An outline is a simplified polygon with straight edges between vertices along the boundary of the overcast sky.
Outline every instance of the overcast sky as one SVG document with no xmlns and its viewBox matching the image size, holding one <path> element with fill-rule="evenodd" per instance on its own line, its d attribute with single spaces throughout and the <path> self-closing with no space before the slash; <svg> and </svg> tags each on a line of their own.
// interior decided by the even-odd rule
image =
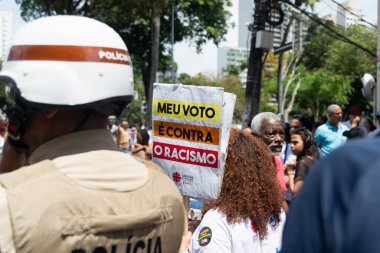
<svg viewBox="0 0 380 253">
<path fill-rule="evenodd" d="M 200 72 L 205 73 L 216 74 L 217 62 L 217 48 L 210 42 L 205 45 L 201 54 L 196 54 L 195 47 L 188 42 L 183 42 L 181 43 L 177 43 L 174 48 L 174 58 L 178 65 L 178 73 L 187 73 L 191 75 L 194 75 Z M 377 22 L 377 0 L 354 0 L 356 8 L 362 11 L 362 13 L 367 21 L 376 24 Z M 0 0 L 0 10 L 9 11 L 13 11 L 14 21 L 14 31 L 17 31 L 24 23 L 20 17 L 19 9 L 14 0 Z M 317 4 L 315 8 L 315 12 L 322 16 L 336 11 L 336 5 L 330 0 L 320 0 L 320 3 Z M 236 28 L 230 30 L 226 37 L 226 41 L 219 46 L 237 46 L 237 32 Z M 239 0 L 232 0 L 234 5 L 231 9 L 232 14 L 234 15 L 231 20 L 237 25 L 237 8 L 236 4 Z M 342 0 L 336 0 L 337 2 L 342 3 Z"/>
</svg>

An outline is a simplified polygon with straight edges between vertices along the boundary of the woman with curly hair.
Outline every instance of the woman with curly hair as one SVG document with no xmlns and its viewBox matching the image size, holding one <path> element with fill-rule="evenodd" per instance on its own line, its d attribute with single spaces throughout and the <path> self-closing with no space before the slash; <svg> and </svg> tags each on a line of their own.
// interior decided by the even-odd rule
<svg viewBox="0 0 380 253">
<path fill-rule="evenodd" d="M 202 220 L 192 237 L 190 247 L 190 253 L 205 252 L 232 252 L 236 253 L 253 252 L 269 252 L 274 253 L 280 251 L 282 231 L 285 220 L 285 215 L 281 208 L 282 202 L 282 194 L 276 178 L 276 170 L 274 166 L 271 153 L 266 144 L 260 139 L 254 136 L 235 129 L 231 129 L 222 187 L 218 198 L 206 204 L 202 211 L 204 215 Z"/>
</svg>

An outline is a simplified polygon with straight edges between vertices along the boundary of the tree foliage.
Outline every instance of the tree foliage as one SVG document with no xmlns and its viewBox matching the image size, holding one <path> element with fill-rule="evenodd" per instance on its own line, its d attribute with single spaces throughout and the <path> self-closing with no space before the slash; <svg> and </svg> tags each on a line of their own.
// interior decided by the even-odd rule
<svg viewBox="0 0 380 253">
<path fill-rule="evenodd" d="M 240 67 L 232 64 L 229 64 L 224 68 L 222 70 L 223 73 L 227 73 L 229 75 L 233 75 L 238 76 L 242 70 L 241 69 Z"/>
<path fill-rule="evenodd" d="M 283 69 L 283 65 L 287 63 L 283 62 L 286 60 L 285 53 L 283 52 L 279 54 L 278 60 L 277 79 L 277 92 L 278 112 L 284 115 L 287 120 L 287 113 L 292 110 L 293 104 L 295 91 L 293 94 L 290 105 L 287 109 L 285 109 L 286 97 L 287 95 L 285 90 L 288 88 L 284 87 L 284 82 L 283 82 L 287 75 L 287 73 L 293 73 L 296 71 L 288 71 Z M 310 6 L 313 10 L 314 4 L 320 1 L 318 0 L 301 0 L 287 1 L 285 0 L 282 8 L 286 9 L 285 13 L 293 13 L 289 17 L 285 26 L 284 32 L 280 46 L 284 46 L 287 43 L 289 34 L 294 21 L 298 19 L 298 15 L 297 12 L 293 12 L 292 9 L 293 7 L 297 9 L 302 6 Z M 291 68 L 297 69 L 297 64 L 294 64 Z M 299 83 L 301 81 L 296 81 Z M 289 86 L 289 83 L 286 85 Z"/>
<path fill-rule="evenodd" d="M 298 110 L 304 112 L 304 114 L 318 116 L 322 112 L 324 113 L 328 105 L 333 104 L 337 104 L 343 106 L 348 103 L 349 95 L 353 92 L 349 78 L 342 75 L 339 75 L 325 68 L 320 68 L 320 69 L 305 72 L 302 80 L 302 84 L 299 89 L 297 98 Z"/>
<path fill-rule="evenodd" d="M 371 106 L 372 101 L 365 100 L 362 95 L 361 90 L 362 85 L 360 79 L 364 73 L 369 73 L 376 77 L 376 59 L 371 55 L 354 45 L 347 43 L 344 39 L 330 33 L 324 27 L 311 23 L 306 40 L 306 45 L 302 53 L 301 60 L 298 67 L 297 74 L 301 80 L 299 87 L 297 85 L 299 79 L 295 79 L 294 82 L 290 83 L 288 91 L 284 98 L 287 104 L 291 100 L 295 90 L 297 88 L 292 114 L 299 113 L 315 117 L 324 112 L 329 104 L 336 103 L 340 105 L 344 108 L 348 108 L 351 105 L 358 105 L 365 109 L 369 114 L 372 111 Z M 349 39 L 373 52 L 376 52 L 376 31 L 360 25 L 348 27 L 345 31 L 342 27 L 336 26 L 326 21 L 326 25 L 342 34 Z M 268 86 L 264 86 L 264 91 L 269 92 L 275 92 L 275 82 L 277 79 L 272 78 L 268 83 Z M 284 83 L 288 82 L 291 77 L 285 77 Z"/>
<path fill-rule="evenodd" d="M 130 126 L 141 127 L 141 125 L 145 125 L 145 120 L 144 116 L 141 111 L 141 106 L 143 102 L 144 100 L 145 102 L 144 90 L 142 85 L 137 85 L 139 86 L 135 86 L 134 95 L 134 99 L 133 99 L 128 113 L 125 117 L 125 119 L 129 122 Z M 135 82 L 140 82 L 141 84 L 141 78 L 137 77 L 135 77 Z"/>
<path fill-rule="evenodd" d="M 344 42 L 340 40 L 334 40 L 334 42 L 330 44 L 328 52 L 329 57 L 327 57 L 326 62 L 326 67 L 330 69 L 335 73 L 347 76 L 352 80 L 354 80 L 361 76 L 366 72 L 374 74 L 376 73 L 376 67 L 375 63 L 376 59 L 372 56 L 368 54 L 360 49 L 350 44 Z M 352 40 L 357 42 L 361 45 L 373 52 L 376 52 L 376 32 L 369 29 L 365 27 L 357 25 L 349 27 L 346 32 L 346 36 Z"/>
<path fill-rule="evenodd" d="M 333 36 L 323 28 L 314 26 L 310 30 L 309 42 L 304 51 L 302 62 L 306 66 L 307 70 L 312 71 L 326 72 L 333 76 L 337 80 L 344 78 L 340 85 L 349 87 L 339 87 L 342 89 L 336 90 L 339 86 L 331 85 L 330 89 L 330 93 L 338 94 L 343 97 L 334 99 L 338 103 L 340 100 L 341 106 L 349 107 L 351 105 L 357 105 L 365 109 L 369 114 L 372 110 L 372 101 L 365 100 L 362 94 L 361 89 L 362 85 L 360 79 L 364 73 L 369 73 L 376 77 L 376 59 L 364 51 L 354 45 L 350 44 L 335 36 Z M 332 28 L 338 31 L 351 40 L 375 53 L 376 51 L 376 31 L 370 29 L 366 27 L 358 25 L 349 27 L 345 30 L 338 26 L 333 27 L 331 23 Z M 324 104 L 325 108 L 329 103 L 327 100 Z M 342 93 L 341 94 L 340 90 L 348 91 Z"/>
<path fill-rule="evenodd" d="M 302 57 L 302 63 L 306 68 L 306 70 L 310 70 L 317 69 L 323 67 L 326 62 L 326 60 L 329 56 L 329 50 L 330 46 L 336 39 L 330 34 L 326 32 L 326 30 L 318 26 L 314 23 L 312 23 L 308 30 L 308 33 L 305 40 L 306 44 Z M 330 22 L 325 22 L 326 25 L 331 27 L 335 26 Z"/>
<path fill-rule="evenodd" d="M 298 63 L 300 55 L 300 52 L 285 52 L 282 56 L 282 70 L 281 76 L 282 80 L 281 83 L 285 84 L 282 90 L 282 103 L 275 105 L 273 104 L 268 106 L 268 103 L 274 100 L 279 91 L 278 86 L 278 68 L 280 63 L 275 64 L 279 59 L 278 55 L 269 54 L 265 65 L 263 77 L 263 85 L 262 94 L 264 95 L 262 98 L 263 102 L 267 104 L 261 105 L 261 111 L 282 112 L 284 117 L 285 121 L 287 121 L 287 115 L 292 109 L 295 102 L 295 98 L 300 85 L 302 73 L 303 73 Z"/>
<path fill-rule="evenodd" d="M 245 110 L 244 97 L 244 90 L 241 82 L 238 75 L 228 75 L 221 77 L 217 78 L 207 74 L 203 73 L 199 73 L 198 75 L 192 77 L 186 74 L 182 75 L 178 78 L 178 82 L 187 85 L 209 86 L 214 87 L 223 87 L 225 92 L 233 93 L 237 95 L 237 98 L 233 115 L 233 123 L 240 123 L 243 114 Z"/>
</svg>

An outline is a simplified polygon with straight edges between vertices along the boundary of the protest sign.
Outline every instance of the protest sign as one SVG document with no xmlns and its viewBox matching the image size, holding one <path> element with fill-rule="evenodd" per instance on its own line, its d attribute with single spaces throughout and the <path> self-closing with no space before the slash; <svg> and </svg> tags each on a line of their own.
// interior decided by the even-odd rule
<svg viewBox="0 0 380 253">
<path fill-rule="evenodd" d="M 206 199 L 214 198 L 218 194 L 219 177 L 220 173 L 218 168 L 219 164 L 220 134 L 223 98 L 223 89 L 214 87 L 205 87 L 185 85 L 155 84 L 153 94 L 153 161 L 159 164 L 173 180 L 183 195 Z"/>
<path fill-rule="evenodd" d="M 236 100 L 236 95 L 232 93 L 230 93 L 224 92 L 224 96 L 222 110 L 222 120 L 221 137 L 220 152 L 220 156 L 219 161 L 220 159 L 219 167 L 224 170 L 224 166 L 225 162 L 227 149 L 229 140 L 230 131 L 231 129 L 233 116 L 234 108 Z M 222 182 L 220 180 L 220 187 Z"/>
<path fill-rule="evenodd" d="M 225 95 L 223 88 L 172 84 L 154 84 L 153 91 L 153 112 L 152 116 L 153 124 L 153 161 L 161 166 L 176 184 L 183 195 L 204 199 L 212 199 L 216 198 L 219 190 L 220 180 L 223 175 L 220 158 L 224 157 L 221 152 L 221 146 L 225 141 L 220 138 L 229 134 L 229 125 L 224 130 L 222 122 L 224 118 L 223 111 L 224 96 L 228 97 L 226 104 L 229 110 L 233 111 L 234 95 Z"/>
</svg>

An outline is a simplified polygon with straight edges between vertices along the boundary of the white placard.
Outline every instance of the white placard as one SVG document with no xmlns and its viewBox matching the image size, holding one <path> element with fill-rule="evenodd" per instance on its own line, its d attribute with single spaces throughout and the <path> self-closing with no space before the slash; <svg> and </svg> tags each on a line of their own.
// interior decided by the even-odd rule
<svg viewBox="0 0 380 253">
<path fill-rule="evenodd" d="M 152 117 L 153 135 L 153 161 L 161 166 L 177 185 L 183 195 L 189 196 L 202 199 L 213 199 L 217 197 L 219 190 L 220 178 L 223 174 L 220 167 L 221 162 L 221 145 L 224 141 L 222 139 L 225 133 L 224 127 L 230 128 L 230 124 L 222 125 L 224 118 L 223 112 L 224 96 L 227 96 L 226 103 L 230 109 L 230 104 L 233 96 L 225 95 L 223 88 L 174 84 L 154 84 L 153 91 L 153 113 Z"/>
</svg>

